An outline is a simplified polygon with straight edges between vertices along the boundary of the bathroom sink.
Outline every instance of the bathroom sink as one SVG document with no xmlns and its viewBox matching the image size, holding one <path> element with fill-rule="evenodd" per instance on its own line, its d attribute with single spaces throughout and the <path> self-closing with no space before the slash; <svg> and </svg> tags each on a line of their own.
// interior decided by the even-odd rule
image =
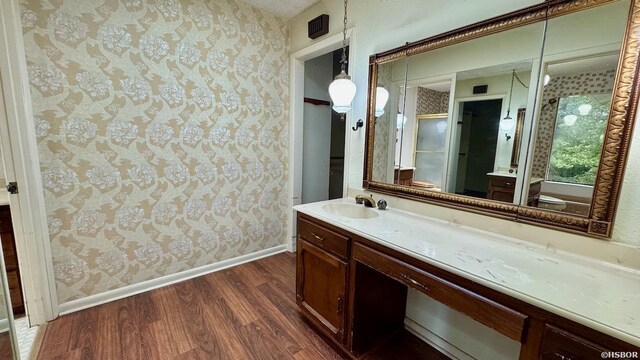
<svg viewBox="0 0 640 360">
<path fill-rule="evenodd" d="M 362 205 L 340 204 L 328 204 L 321 207 L 326 211 L 333 214 L 354 219 L 369 219 L 374 218 L 380 215 L 375 211 Z"/>
</svg>

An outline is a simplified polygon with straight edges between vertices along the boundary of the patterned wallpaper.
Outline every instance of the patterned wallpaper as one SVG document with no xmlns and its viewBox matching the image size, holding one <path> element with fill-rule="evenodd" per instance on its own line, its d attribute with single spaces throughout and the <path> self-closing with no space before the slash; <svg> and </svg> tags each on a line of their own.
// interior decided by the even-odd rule
<svg viewBox="0 0 640 360">
<path fill-rule="evenodd" d="M 373 164 L 372 175 L 372 180 L 385 183 L 393 183 L 392 179 L 387 179 L 389 172 L 389 167 L 394 165 L 388 163 L 388 156 L 390 149 L 389 139 L 391 128 L 391 113 L 395 107 L 391 106 L 393 99 L 390 98 L 385 108 L 385 113 L 375 120 Z M 386 86 L 387 90 L 392 94 L 393 93 L 389 87 L 392 82 L 392 72 L 393 66 L 392 63 L 379 66 L 378 79 L 378 83 L 382 86 Z"/>
<path fill-rule="evenodd" d="M 616 68 L 613 69 L 559 76 L 554 76 L 551 81 L 544 89 L 542 104 L 548 104 L 549 100 L 553 98 L 559 101 L 563 97 L 575 95 L 600 94 L 612 93 Z M 547 106 L 541 113 L 539 120 L 532 167 L 532 177 L 546 178 L 547 164 L 550 156 L 557 111 L 557 102 L 556 104 Z"/>
<path fill-rule="evenodd" d="M 416 113 L 417 115 L 434 114 L 447 113 L 449 106 L 449 92 L 442 92 L 422 87 L 418 87 Z"/>
<path fill-rule="evenodd" d="M 288 30 L 283 20 L 234 0 L 22 0 L 22 22 L 53 256 L 59 299 L 61 303 L 272 247 L 284 242 L 287 207 L 288 119 Z"/>
</svg>

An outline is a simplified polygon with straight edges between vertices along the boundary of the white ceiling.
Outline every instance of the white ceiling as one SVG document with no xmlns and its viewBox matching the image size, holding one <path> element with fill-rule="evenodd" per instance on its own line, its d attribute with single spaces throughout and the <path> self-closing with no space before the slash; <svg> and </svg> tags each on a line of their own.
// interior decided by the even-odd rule
<svg viewBox="0 0 640 360">
<path fill-rule="evenodd" d="M 319 2 L 319 0 L 242 0 L 242 1 L 255 7 L 285 19 L 285 21 L 298 15 L 313 5 Z"/>
</svg>

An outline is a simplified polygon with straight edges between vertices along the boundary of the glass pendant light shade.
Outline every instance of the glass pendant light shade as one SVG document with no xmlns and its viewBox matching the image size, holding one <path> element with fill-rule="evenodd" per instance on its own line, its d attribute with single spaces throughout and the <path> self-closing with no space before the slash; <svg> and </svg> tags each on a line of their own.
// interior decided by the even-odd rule
<svg viewBox="0 0 640 360">
<path fill-rule="evenodd" d="M 574 126 L 578 118 L 576 115 L 566 115 L 563 119 L 564 124 L 568 126 Z"/>
<path fill-rule="evenodd" d="M 388 101 L 389 97 L 389 93 L 385 88 L 381 87 L 377 87 L 376 92 L 376 100 L 375 117 L 379 117 L 383 115 L 384 113 L 384 109 Z"/>
<path fill-rule="evenodd" d="M 578 107 L 578 108 L 580 115 L 584 116 L 589 115 L 593 107 L 589 104 L 583 104 Z"/>
<path fill-rule="evenodd" d="M 347 74 L 343 70 L 329 86 L 329 93 L 333 103 L 333 110 L 340 114 L 344 114 L 351 110 L 351 105 L 356 93 L 356 85 Z"/>
<path fill-rule="evenodd" d="M 503 131 L 508 132 L 514 129 L 515 125 L 515 120 L 509 116 L 506 117 L 500 121 L 500 129 Z"/>
<path fill-rule="evenodd" d="M 346 54 L 347 42 L 347 6 L 348 0 L 344 0 L 343 40 L 342 49 L 342 57 L 340 62 L 341 66 L 341 72 L 329 86 L 329 94 L 333 103 L 333 110 L 343 115 L 351 110 L 353 100 L 355 96 L 357 89 L 356 85 L 346 71 L 348 62 Z"/>
</svg>

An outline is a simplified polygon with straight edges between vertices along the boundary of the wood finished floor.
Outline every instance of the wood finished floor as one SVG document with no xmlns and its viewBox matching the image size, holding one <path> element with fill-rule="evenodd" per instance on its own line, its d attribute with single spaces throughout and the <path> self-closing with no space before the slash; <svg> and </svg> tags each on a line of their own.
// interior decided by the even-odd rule
<svg viewBox="0 0 640 360">
<path fill-rule="evenodd" d="M 48 324 L 37 359 L 71 360 L 76 359 L 301 359 L 347 359 L 336 351 L 301 318 L 295 303 L 295 255 L 287 253 L 281 254 L 89 309 L 61 317 Z"/>
<path fill-rule="evenodd" d="M 13 358 L 12 355 L 12 349 L 11 340 L 9 334 L 9 332 L 5 332 L 0 334 L 0 359 L 3 360 L 10 360 Z"/>
</svg>

